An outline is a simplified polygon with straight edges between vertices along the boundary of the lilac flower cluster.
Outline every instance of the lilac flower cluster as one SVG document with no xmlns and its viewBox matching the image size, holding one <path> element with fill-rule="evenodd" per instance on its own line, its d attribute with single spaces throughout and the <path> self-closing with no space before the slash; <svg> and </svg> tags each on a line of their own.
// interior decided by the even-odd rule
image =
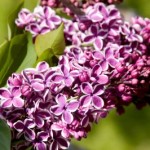
<svg viewBox="0 0 150 150">
<path fill-rule="evenodd" d="M 149 103 L 148 98 L 148 94 L 150 90 L 149 84 L 150 74 L 150 54 L 149 50 L 150 38 L 148 33 L 150 32 L 149 23 L 150 23 L 149 19 L 135 18 L 133 19 L 133 23 L 131 24 L 128 22 L 124 21 L 119 11 L 112 5 L 106 6 L 100 2 L 95 5 L 87 8 L 85 12 L 85 17 L 77 18 L 72 24 L 69 20 L 64 20 L 66 26 L 65 30 L 66 42 L 81 47 L 84 53 L 88 53 L 89 61 L 91 68 L 98 64 L 102 67 L 102 73 L 108 76 L 109 81 L 110 81 L 105 92 L 106 96 L 117 109 L 118 113 L 123 113 L 123 105 L 129 105 L 132 101 L 139 109 L 147 103 Z"/>
<path fill-rule="evenodd" d="M 124 113 L 124 106 L 134 103 L 138 109 L 149 103 L 150 83 L 150 52 L 149 48 L 150 44 L 150 38 L 148 33 L 150 32 L 149 23 L 149 19 L 134 18 L 132 24 L 123 20 L 121 15 L 114 5 L 107 6 L 102 3 L 97 3 L 96 5 L 88 7 L 85 11 L 85 16 L 75 17 L 73 21 L 65 19 L 56 19 L 64 21 L 65 27 L 64 31 L 67 46 L 65 50 L 64 55 L 59 58 L 58 66 L 50 68 L 46 62 L 39 63 L 35 69 L 32 68 L 23 70 L 20 74 L 14 74 L 8 79 L 7 88 L 1 88 L 0 91 L 0 115 L 7 121 L 8 125 L 12 128 L 14 141 L 18 139 L 23 141 L 14 146 L 12 145 L 13 149 L 22 149 L 31 146 L 37 150 L 59 150 L 68 148 L 71 138 L 74 138 L 78 140 L 87 136 L 87 134 L 91 129 L 91 124 L 106 116 L 109 111 L 113 108 L 116 108 L 119 114 Z M 21 12 L 19 18 L 16 22 L 21 24 L 19 25 L 26 28 L 32 21 L 30 13 L 25 13 L 22 17 Z M 43 17 L 42 21 L 44 22 L 49 21 L 49 24 L 53 24 L 53 21 Z M 39 9 L 52 10 L 47 7 L 38 7 L 38 13 Z M 34 20 L 34 24 L 39 24 L 38 17 Z M 29 30 L 34 36 L 39 34 L 39 32 L 33 33 Z M 42 13 L 46 13 L 50 11 L 45 11 Z M 48 16 L 46 14 L 41 16 Z"/>
<path fill-rule="evenodd" d="M 87 132 L 90 131 L 91 125 L 92 122 L 96 122 L 102 117 L 106 116 L 107 112 L 107 108 L 103 99 L 103 95 L 105 90 L 105 85 L 108 81 L 107 76 L 102 74 L 101 67 L 98 65 L 93 68 L 92 72 L 95 73 L 94 69 L 95 70 L 99 70 L 97 74 L 100 74 L 98 81 L 93 78 L 91 82 L 88 82 L 86 74 L 82 73 L 83 72 L 87 73 L 83 69 L 79 70 L 74 65 L 76 64 L 69 63 L 69 59 L 73 59 L 70 57 L 62 56 L 57 67 L 49 68 L 48 64 L 44 62 L 39 63 L 36 69 L 27 69 L 23 71 L 19 74 L 13 74 L 8 80 L 8 88 L 1 88 L 0 92 L 2 116 L 7 120 L 7 124 L 11 127 L 15 136 L 14 136 L 13 140 L 19 140 L 23 139 L 25 143 L 20 143 L 14 147 L 12 146 L 15 149 L 20 149 L 24 146 L 32 146 L 38 150 L 44 150 L 48 149 L 52 150 L 63 149 L 67 149 L 69 146 L 69 142 L 72 137 L 76 138 L 78 141 L 82 138 L 87 136 Z M 101 82 L 104 78 L 106 82 Z M 76 51 L 80 51 L 79 50 L 72 48 Z M 83 63 L 87 63 L 86 59 Z M 79 55 L 85 55 L 80 53 L 79 53 Z"/>
<path fill-rule="evenodd" d="M 102 3 L 108 4 L 119 3 L 123 1 L 124 0 L 69 0 L 72 4 L 78 8 L 80 8 L 84 9 L 99 2 L 104 2 Z M 61 0 L 41 0 L 41 6 L 47 6 L 55 8 L 56 7 L 64 7 L 63 4 Z M 69 13 L 70 12 L 72 11 L 67 8 L 65 8 L 65 11 Z"/>
<path fill-rule="evenodd" d="M 48 32 L 57 28 L 61 23 L 61 18 L 55 14 L 55 11 L 50 8 L 51 7 L 45 6 L 43 7 L 39 6 L 35 8 L 33 13 L 32 13 L 27 9 L 23 9 L 19 12 L 18 17 L 15 22 L 17 26 L 26 30 L 27 31 L 31 32 L 31 33 L 33 36 L 34 37 L 38 35 L 39 34 L 44 34 Z"/>
</svg>

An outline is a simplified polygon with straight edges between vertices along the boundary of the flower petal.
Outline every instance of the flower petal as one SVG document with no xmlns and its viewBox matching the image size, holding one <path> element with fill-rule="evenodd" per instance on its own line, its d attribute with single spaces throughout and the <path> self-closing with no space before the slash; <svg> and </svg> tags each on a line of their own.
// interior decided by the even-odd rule
<svg viewBox="0 0 150 150">
<path fill-rule="evenodd" d="M 5 88 L 1 88 L 0 91 L 0 98 L 5 99 L 9 99 L 11 96 L 11 94 L 9 90 Z"/>
<path fill-rule="evenodd" d="M 99 78 L 97 82 L 100 84 L 104 84 L 108 83 L 109 80 L 107 75 L 99 75 Z"/>
<path fill-rule="evenodd" d="M 37 81 L 33 81 L 32 86 L 35 91 L 43 91 L 44 89 L 44 84 Z"/>
<path fill-rule="evenodd" d="M 69 141 L 63 138 L 58 138 L 58 142 L 60 146 L 61 149 L 68 149 L 69 145 L 70 145 Z"/>
<path fill-rule="evenodd" d="M 104 106 L 104 102 L 102 98 L 98 96 L 93 96 L 93 98 L 92 103 L 93 101 L 93 106 L 97 109 L 99 109 L 103 107 Z"/>
<path fill-rule="evenodd" d="M 24 105 L 24 100 L 22 98 L 16 97 L 14 98 L 13 99 L 13 105 L 16 107 L 23 107 Z"/>
<path fill-rule="evenodd" d="M 12 100 L 13 99 L 7 99 L 9 100 L 5 100 L 1 102 L 3 104 L 1 104 L 3 108 L 11 107 L 13 103 Z"/>
<path fill-rule="evenodd" d="M 104 93 L 104 87 L 101 85 L 99 84 L 94 87 L 94 91 L 93 94 L 96 95 L 100 95 Z"/>
<path fill-rule="evenodd" d="M 62 115 L 62 119 L 65 123 L 70 124 L 71 124 L 71 123 L 73 120 L 73 116 L 69 111 L 65 111 Z"/>
<path fill-rule="evenodd" d="M 36 150 L 48 150 L 46 148 L 46 144 L 43 142 L 39 143 L 36 143 L 35 148 L 36 146 Z"/>
<path fill-rule="evenodd" d="M 58 143 L 56 140 L 54 141 L 50 144 L 50 146 L 49 150 L 59 150 Z"/>
<path fill-rule="evenodd" d="M 89 96 L 85 96 L 87 95 L 83 96 L 80 98 L 80 105 L 83 107 L 87 107 L 91 104 L 92 98 Z"/>
<path fill-rule="evenodd" d="M 85 82 L 81 84 L 81 91 L 85 94 L 91 94 L 93 92 L 93 88 L 90 83 L 86 82 Z"/>
<path fill-rule="evenodd" d="M 23 122 L 19 120 L 13 124 L 13 126 L 18 132 L 22 132 L 24 130 L 24 126 L 25 127 Z"/>
<path fill-rule="evenodd" d="M 52 113 L 53 113 L 57 116 L 61 115 L 63 112 L 64 111 L 62 107 L 59 107 L 57 104 L 56 106 L 52 106 L 51 109 Z"/>
<path fill-rule="evenodd" d="M 78 109 L 79 105 L 78 101 L 72 101 L 68 104 L 67 109 L 68 111 L 73 112 L 74 112 Z"/>
<path fill-rule="evenodd" d="M 94 42 L 94 44 L 93 44 L 95 49 L 97 50 L 101 50 L 103 47 L 103 42 L 101 38 L 99 37 L 97 37 Z"/>
</svg>

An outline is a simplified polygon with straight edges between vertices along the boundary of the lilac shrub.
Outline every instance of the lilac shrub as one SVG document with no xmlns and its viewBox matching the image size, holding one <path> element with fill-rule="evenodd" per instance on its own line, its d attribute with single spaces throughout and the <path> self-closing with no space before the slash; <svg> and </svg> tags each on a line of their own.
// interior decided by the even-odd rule
<svg viewBox="0 0 150 150">
<path fill-rule="evenodd" d="M 99 119 L 106 117 L 109 111 L 115 108 L 120 115 L 124 112 L 124 107 L 132 103 L 139 109 L 150 103 L 149 98 L 150 86 L 150 67 L 149 34 L 150 30 L 149 25 L 149 19 L 137 18 L 133 18 L 132 23 L 124 21 L 118 9 L 113 5 L 106 6 L 101 2 L 87 8 L 84 16 L 75 16 L 73 21 L 58 17 L 50 7 L 36 7 L 33 13 L 25 9 L 20 12 L 16 24 L 27 31 L 31 32 L 34 38 L 39 34 L 43 34 L 57 28 L 62 21 L 65 26 L 64 30 L 66 43 L 67 45 L 63 55 L 59 57 L 58 65 L 54 67 L 50 67 L 45 61 L 39 63 L 36 68 L 29 68 L 24 70 L 20 73 L 15 73 L 7 80 L 7 88 L 0 88 L 0 116 L 6 120 L 12 131 L 12 149 L 22 149 L 30 146 L 37 150 L 62 150 L 68 148 L 72 138 L 79 140 L 87 137 L 87 133 L 91 130 L 92 123 L 98 123 Z M 21 141 L 17 144 L 13 143 L 16 140 Z M 36 27 L 40 27 L 38 31 Z"/>
</svg>

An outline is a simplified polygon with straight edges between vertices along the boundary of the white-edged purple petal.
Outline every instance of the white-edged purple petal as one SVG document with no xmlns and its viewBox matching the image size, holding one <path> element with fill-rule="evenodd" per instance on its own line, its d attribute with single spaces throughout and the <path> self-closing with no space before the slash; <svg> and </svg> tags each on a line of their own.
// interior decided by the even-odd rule
<svg viewBox="0 0 150 150">
<path fill-rule="evenodd" d="M 94 42 L 94 44 L 93 44 L 95 49 L 97 50 L 101 50 L 103 47 L 103 42 L 101 38 L 102 37 L 97 37 Z"/>
<path fill-rule="evenodd" d="M 103 107 L 104 106 L 104 102 L 102 98 L 98 96 L 93 96 L 93 101 L 92 99 L 93 106 L 97 109 L 99 109 Z"/>
<path fill-rule="evenodd" d="M 53 113 L 57 116 L 61 115 L 64 111 L 63 108 L 58 105 L 54 106 L 52 106 L 51 109 L 52 114 Z"/>
<path fill-rule="evenodd" d="M 55 131 L 59 131 L 62 130 L 62 125 L 54 123 L 54 124 L 51 125 L 51 129 Z"/>
<path fill-rule="evenodd" d="M 109 65 L 107 61 L 105 60 L 100 63 L 100 64 L 102 68 L 103 72 L 104 71 L 108 70 Z"/>
<path fill-rule="evenodd" d="M 70 73 L 69 74 L 70 69 L 69 64 L 65 64 L 67 65 L 61 65 L 61 70 L 65 77 L 68 77 Z"/>
<path fill-rule="evenodd" d="M 93 55 L 94 59 L 101 60 L 105 59 L 104 58 L 104 54 L 100 51 L 93 51 Z"/>
<path fill-rule="evenodd" d="M 35 124 L 33 120 L 31 119 L 25 119 L 24 123 L 27 128 L 34 128 L 35 126 Z"/>
<path fill-rule="evenodd" d="M 79 106 L 79 102 L 77 101 L 73 101 L 69 102 L 69 104 L 67 106 L 67 110 L 71 112 L 75 112 L 78 108 Z"/>
<path fill-rule="evenodd" d="M 11 107 L 13 103 L 12 99 L 6 99 L 8 100 L 1 101 L 1 104 L 3 108 L 7 108 Z"/>
<path fill-rule="evenodd" d="M 42 141 L 47 141 L 49 136 L 50 135 L 46 132 L 42 131 L 40 133 L 39 131 L 37 135 L 39 139 L 42 139 Z"/>
<path fill-rule="evenodd" d="M 93 88 L 91 84 L 87 82 L 85 82 L 81 84 L 81 91 L 85 94 L 91 94 L 93 92 Z"/>
<path fill-rule="evenodd" d="M 59 150 L 58 143 L 56 140 L 50 143 L 50 145 L 49 150 Z"/>
<path fill-rule="evenodd" d="M 24 127 L 24 123 L 20 120 L 19 120 L 13 124 L 13 126 L 18 132 L 22 132 L 23 131 L 25 126 Z"/>
<path fill-rule="evenodd" d="M 14 106 L 20 108 L 24 106 L 24 100 L 23 99 L 18 97 L 14 97 L 12 101 Z"/>
<path fill-rule="evenodd" d="M 32 84 L 32 86 L 35 91 L 43 91 L 44 89 L 44 84 L 39 82 L 38 83 L 38 79 L 37 81 L 33 81 Z"/>
<path fill-rule="evenodd" d="M 70 144 L 70 142 L 69 141 L 63 138 L 59 138 L 57 139 L 59 144 L 59 145 L 61 149 L 68 149 L 68 148 Z"/>
<path fill-rule="evenodd" d="M 60 94 L 56 96 L 56 101 L 60 107 L 64 107 L 67 101 L 67 99 L 65 95 L 61 94 Z"/>
<path fill-rule="evenodd" d="M 117 59 L 113 58 L 108 58 L 109 65 L 114 68 L 116 67 L 116 66 L 119 62 Z"/>
<path fill-rule="evenodd" d="M 62 115 L 62 118 L 63 122 L 68 123 L 66 124 L 71 124 L 71 123 L 73 120 L 73 114 L 72 116 L 71 112 L 67 111 L 64 111 Z"/>
<path fill-rule="evenodd" d="M 74 78 L 70 76 L 70 77 L 65 78 L 64 81 L 66 86 L 69 87 L 71 86 L 74 80 Z"/>
<path fill-rule="evenodd" d="M 36 127 L 42 128 L 44 126 L 44 122 L 43 118 L 36 116 L 35 119 L 35 124 L 38 126 Z"/>
<path fill-rule="evenodd" d="M 80 105 L 83 107 L 88 107 L 91 103 L 92 99 L 91 96 L 90 96 L 85 95 L 81 97 L 80 100 Z"/>
<path fill-rule="evenodd" d="M 57 83 L 60 83 L 63 79 L 64 81 L 64 76 L 60 74 L 56 73 L 52 76 L 52 80 Z"/>
<path fill-rule="evenodd" d="M 36 143 L 35 148 L 36 146 L 36 150 L 47 150 L 46 145 L 44 142 L 39 142 L 41 143 Z"/>
<path fill-rule="evenodd" d="M 111 47 L 106 49 L 105 50 L 105 56 L 106 58 L 113 57 L 113 53 L 114 53 L 113 49 Z"/>
<path fill-rule="evenodd" d="M 11 98 L 11 94 L 9 90 L 6 88 L 1 88 L 0 91 L 0 98 L 4 99 L 8 99 Z"/>
<path fill-rule="evenodd" d="M 48 63 L 47 63 L 43 61 L 43 62 L 38 63 L 36 69 L 40 72 L 44 72 L 48 70 L 49 68 L 49 67 Z"/>
<path fill-rule="evenodd" d="M 64 138 L 68 138 L 70 134 L 68 130 L 64 128 L 63 128 L 61 132 L 61 134 Z"/>
<path fill-rule="evenodd" d="M 35 139 L 35 132 L 34 131 L 30 129 L 26 129 L 24 135 L 27 141 L 31 141 Z"/>
<path fill-rule="evenodd" d="M 81 124 L 83 127 L 87 127 L 87 126 L 89 123 L 89 118 L 90 117 L 86 116 L 82 119 Z"/>
<path fill-rule="evenodd" d="M 97 76 L 99 77 L 97 82 L 100 84 L 104 84 L 108 83 L 109 79 L 107 75 L 101 75 Z"/>
<path fill-rule="evenodd" d="M 15 88 L 12 88 L 11 92 L 14 98 L 15 97 L 20 97 L 21 95 L 20 89 L 17 87 L 13 87 Z"/>
<path fill-rule="evenodd" d="M 104 87 L 101 85 L 99 84 L 94 87 L 94 91 L 93 94 L 96 95 L 100 95 L 104 93 Z"/>
</svg>

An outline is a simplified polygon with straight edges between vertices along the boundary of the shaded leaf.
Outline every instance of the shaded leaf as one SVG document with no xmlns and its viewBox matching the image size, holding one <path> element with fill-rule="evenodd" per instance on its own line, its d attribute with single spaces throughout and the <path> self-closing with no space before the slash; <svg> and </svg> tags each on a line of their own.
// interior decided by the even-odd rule
<svg viewBox="0 0 150 150">
<path fill-rule="evenodd" d="M 56 66 L 58 62 L 58 59 L 54 54 L 52 50 L 53 49 L 48 49 L 44 51 L 39 57 L 36 63 L 36 64 L 41 61 L 45 61 L 51 66 Z"/>
<path fill-rule="evenodd" d="M 19 67 L 18 66 L 17 72 L 20 72 L 26 68 L 28 68 L 33 67 L 36 61 L 37 57 L 34 47 L 33 40 L 32 41 L 32 36 L 29 32 L 28 34 L 28 38 L 27 36 L 28 40 L 27 49 L 26 55 L 22 61 L 22 62 Z"/>
<path fill-rule="evenodd" d="M 11 133 L 9 128 L 7 124 L 2 120 L 0 120 L 0 149 L 3 150 L 10 150 L 11 140 Z"/>
<path fill-rule="evenodd" d="M 15 72 L 20 65 L 24 59 L 26 55 L 27 51 L 27 35 L 25 34 L 20 34 L 22 35 L 18 35 L 13 38 L 10 42 L 9 51 L 7 46 L 5 47 L 8 49 L 2 50 L 4 51 L 6 50 L 1 57 L 2 57 L 3 60 L 5 57 L 5 63 L 4 61 L 1 65 L 2 67 L 0 69 L 0 86 L 3 86 L 6 82 L 7 78 L 14 72 Z"/>
<path fill-rule="evenodd" d="M 63 54 L 64 48 L 65 50 L 65 44 L 64 33 L 63 29 L 64 31 L 64 26 L 62 23 L 57 29 L 49 32 L 43 35 L 38 35 L 35 41 L 35 48 L 38 56 L 42 56 L 41 55 L 44 51 L 48 49 L 52 49 L 52 50 L 54 54 L 55 55 L 59 55 Z"/>
<path fill-rule="evenodd" d="M 8 54 L 10 42 L 8 41 L 3 41 L 5 42 L 1 44 L 0 47 L 0 70 L 1 70 L 3 66 L 5 61 L 6 61 L 6 57 L 4 57 Z"/>
</svg>

